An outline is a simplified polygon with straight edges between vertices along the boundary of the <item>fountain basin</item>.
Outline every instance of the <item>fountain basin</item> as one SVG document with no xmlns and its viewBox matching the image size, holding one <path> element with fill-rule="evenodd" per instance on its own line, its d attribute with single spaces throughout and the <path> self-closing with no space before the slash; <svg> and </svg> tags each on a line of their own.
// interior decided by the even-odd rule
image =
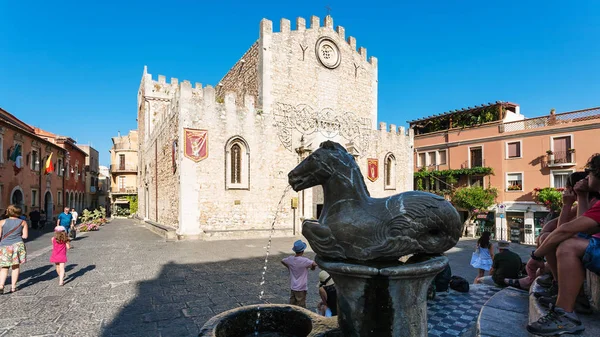
<svg viewBox="0 0 600 337">
<path fill-rule="evenodd" d="M 263 305 L 252 305 L 234 309 L 224 312 L 210 319 L 202 328 L 198 337 L 253 337 L 258 330 L 258 337 L 302 337 L 325 336 L 322 332 L 329 331 L 336 327 L 337 323 L 335 319 L 322 317 L 306 309 L 297 306 L 278 304 L 267 304 Z M 260 313 L 260 321 L 257 328 L 256 322 L 258 313 Z"/>
</svg>

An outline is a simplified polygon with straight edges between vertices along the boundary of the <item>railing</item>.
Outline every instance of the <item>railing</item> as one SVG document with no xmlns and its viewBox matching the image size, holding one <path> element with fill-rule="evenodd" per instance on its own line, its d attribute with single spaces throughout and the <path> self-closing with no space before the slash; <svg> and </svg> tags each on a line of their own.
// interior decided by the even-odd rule
<svg viewBox="0 0 600 337">
<path fill-rule="evenodd" d="M 429 165 L 425 167 L 427 171 L 439 171 L 439 165 Z"/>
<path fill-rule="evenodd" d="M 132 194 L 137 193 L 137 189 L 138 188 L 134 187 L 129 186 L 131 187 L 120 188 L 116 188 L 111 192 L 114 193 L 125 193 Z"/>
<path fill-rule="evenodd" d="M 528 130 L 563 124 L 592 120 L 596 119 L 600 119 L 600 107 L 558 114 L 553 114 L 546 116 L 534 118 L 526 119 L 519 121 L 504 123 L 500 125 L 500 132 L 510 132 Z"/>
<path fill-rule="evenodd" d="M 137 172 L 137 164 L 111 164 L 111 172 Z"/>
<path fill-rule="evenodd" d="M 575 151 L 557 151 L 559 152 L 554 152 L 547 154 L 547 164 L 549 167 L 556 166 L 570 166 L 575 165 L 576 160 L 575 159 Z"/>
</svg>

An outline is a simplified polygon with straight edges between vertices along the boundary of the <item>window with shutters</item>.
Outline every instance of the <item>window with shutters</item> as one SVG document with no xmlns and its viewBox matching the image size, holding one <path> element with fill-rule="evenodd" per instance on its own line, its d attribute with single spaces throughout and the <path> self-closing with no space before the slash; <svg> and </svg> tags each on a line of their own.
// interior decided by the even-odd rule
<svg viewBox="0 0 600 337">
<path fill-rule="evenodd" d="M 483 148 L 480 146 L 476 147 L 470 147 L 469 149 L 470 155 L 469 160 L 470 158 L 470 166 L 471 168 L 476 167 L 482 167 L 484 166 L 483 155 Z"/>
<path fill-rule="evenodd" d="M 438 151 L 438 156 L 439 160 L 438 161 L 438 165 L 446 165 L 447 161 L 447 151 L 445 150 L 442 150 Z"/>
<path fill-rule="evenodd" d="M 395 157 L 392 153 L 388 153 L 384 160 L 384 170 L 385 174 L 384 181 L 384 189 L 392 190 L 396 189 L 396 174 L 395 176 L 396 168 L 396 162 Z"/>
<path fill-rule="evenodd" d="M 426 153 L 420 153 L 419 152 L 418 157 L 417 167 L 422 167 L 426 166 Z"/>
<path fill-rule="evenodd" d="M 520 158 L 522 157 L 521 151 L 522 151 L 521 147 L 522 145 L 521 141 L 517 141 L 513 142 L 507 142 L 506 147 L 507 159 L 511 159 Z"/>
<path fill-rule="evenodd" d="M 507 173 L 506 178 L 507 176 L 507 185 L 506 189 L 509 191 L 523 191 L 523 173 Z"/>
<path fill-rule="evenodd" d="M 552 147 L 553 163 L 558 164 L 569 163 L 573 163 L 572 157 L 573 155 L 571 150 L 573 145 L 572 144 L 572 138 L 569 134 L 568 136 L 552 137 Z"/>
<path fill-rule="evenodd" d="M 225 157 L 226 177 L 225 182 L 226 184 L 225 189 L 249 189 L 249 148 L 246 142 L 243 138 L 237 136 L 232 138 L 226 143 L 225 150 Z"/>
</svg>

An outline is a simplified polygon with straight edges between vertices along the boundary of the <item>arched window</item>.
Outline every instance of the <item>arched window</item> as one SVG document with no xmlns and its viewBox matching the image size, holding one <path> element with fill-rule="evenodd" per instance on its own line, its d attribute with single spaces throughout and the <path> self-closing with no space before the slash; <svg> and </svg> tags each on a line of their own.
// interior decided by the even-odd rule
<svg viewBox="0 0 600 337">
<path fill-rule="evenodd" d="M 243 138 L 237 136 L 230 138 L 225 147 L 226 175 L 226 189 L 249 189 L 249 146 Z"/>
<path fill-rule="evenodd" d="M 241 147 L 237 143 L 233 145 L 232 145 L 230 153 L 231 153 L 231 183 L 233 184 L 237 184 L 241 183 Z"/>
<path fill-rule="evenodd" d="M 394 155 L 390 153 L 386 155 L 384 162 L 384 170 L 385 174 L 384 181 L 384 189 L 396 190 L 396 161 Z"/>
</svg>

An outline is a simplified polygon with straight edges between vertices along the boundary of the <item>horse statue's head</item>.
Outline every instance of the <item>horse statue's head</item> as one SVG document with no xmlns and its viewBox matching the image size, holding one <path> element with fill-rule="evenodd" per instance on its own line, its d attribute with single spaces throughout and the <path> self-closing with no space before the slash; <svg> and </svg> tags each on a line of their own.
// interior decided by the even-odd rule
<svg viewBox="0 0 600 337">
<path fill-rule="evenodd" d="M 320 144 L 320 147 L 305 159 L 288 174 L 289 183 L 295 191 L 300 191 L 318 185 L 325 184 L 337 172 L 347 172 L 357 167 L 354 158 L 348 153 L 344 147 L 337 143 L 332 141 L 326 141 Z"/>
</svg>

